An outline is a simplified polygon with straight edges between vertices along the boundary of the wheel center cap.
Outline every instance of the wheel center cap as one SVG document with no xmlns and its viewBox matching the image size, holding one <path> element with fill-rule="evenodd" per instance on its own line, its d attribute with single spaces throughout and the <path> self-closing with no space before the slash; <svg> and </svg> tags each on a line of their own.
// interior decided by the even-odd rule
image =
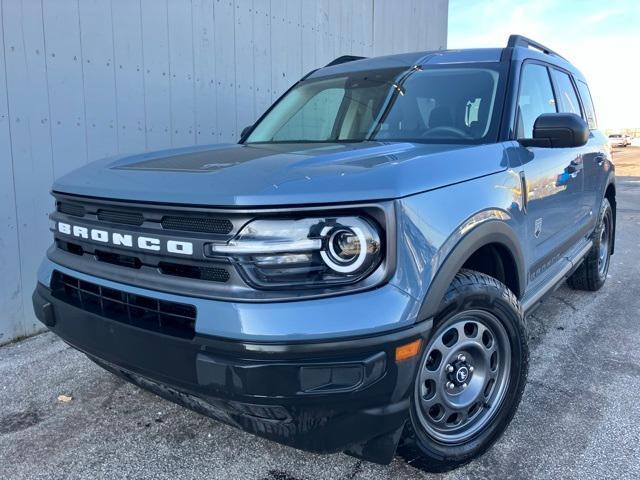
<svg viewBox="0 0 640 480">
<path fill-rule="evenodd" d="M 464 360 L 458 360 L 452 363 L 449 368 L 447 378 L 452 383 L 453 387 L 459 387 L 461 386 L 466 387 L 470 380 L 473 374 L 473 368 L 468 361 Z"/>
<path fill-rule="evenodd" d="M 463 383 L 467 380 L 469 375 L 469 371 L 467 367 L 466 366 L 462 366 L 456 371 L 455 375 L 456 379 L 459 383 Z"/>
</svg>

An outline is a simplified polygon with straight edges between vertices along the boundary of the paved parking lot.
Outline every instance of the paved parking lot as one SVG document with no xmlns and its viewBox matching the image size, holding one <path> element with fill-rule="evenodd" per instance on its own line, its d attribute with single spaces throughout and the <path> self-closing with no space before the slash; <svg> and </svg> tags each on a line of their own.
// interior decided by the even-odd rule
<svg viewBox="0 0 640 480">
<path fill-rule="evenodd" d="M 48 333 L 0 348 L 0 479 L 53 478 L 191 478 L 280 480 L 333 479 L 512 478 L 640 478 L 640 242 L 640 148 L 629 147 L 613 155 L 618 166 L 619 218 L 617 247 L 606 286 L 597 295 L 561 288 L 528 320 L 532 353 L 529 381 L 519 412 L 503 438 L 482 458 L 461 469 L 440 477 L 431 476 L 396 460 L 388 468 L 365 463 L 344 455 L 320 456 L 304 453 L 253 437 L 162 400 L 125 383 L 101 369 Z M 57 399 L 62 393 L 73 398 L 66 403 Z"/>
</svg>

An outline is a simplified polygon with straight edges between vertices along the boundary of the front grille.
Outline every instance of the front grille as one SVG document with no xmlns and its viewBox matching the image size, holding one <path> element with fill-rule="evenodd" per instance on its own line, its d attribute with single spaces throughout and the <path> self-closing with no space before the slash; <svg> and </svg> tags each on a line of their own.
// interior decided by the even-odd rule
<svg viewBox="0 0 640 480">
<path fill-rule="evenodd" d="M 226 296 L 231 291 L 244 291 L 248 288 L 233 263 L 210 258 L 206 254 L 205 244 L 209 242 L 229 242 L 243 226 L 255 218 L 255 214 L 244 211 L 184 205 L 165 205 L 83 197 L 55 193 L 57 209 L 50 217 L 52 221 L 87 230 L 74 230 L 70 233 L 54 228 L 53 233 L 57 247 L 50 255 L 59 265 L 81 272 L 100 272 L 99 278 L 120 282 L 126 277 L 126 284 L 144 287 L 153 284 L 154 290 L 180 293 L 189 296 Z M 172 251 L 171 242 L 189 242 L 193 247 L 189 253 Z M 155 249 L 139 247 L 142 237 L 159 240 L 159 248 Z M 94 232 L 107 231 L 108 237 L 105 242 L 104 232 L 94 239 Z"/>
<path fill-rule="evenodd" d="M 56 239 L 56 243 L 59 248 L 67 252 L 80 256 L 84 255 L 84 251 L 83 247 L 79 245 L 74 243 L 68 242 L 58 239 Z"/>
<path fill-rule="evenodd" d="M 144 223 L 144 218 L 142 214 L 137 212 L 126 212 L 122 211 L 102 210 L 102 209 L 97 211 L 97 216 L 99 220 L 113 223 L 131 225 L 140 226 Z"/>
<path fill-rule="evenodd" d="M 185 338 L 193 338 L 195 331 L 196 308 L 192 305 L 166 301 L 113 289 L 82 280 L 54 270 L 51 282 L 51 289 L 54 297 L 66 303 L 74 305 L 86 311 L 123 323 L 169 335 Z"/>
<path fill-rule="evenodd" d="M 164 229 L 218 234 L 228 234 L 233 230 L 233 225 L 230 220 L 222 218 L 198 216 L 189 217 L 171 216 L 163 216 L 161 223 Z"/>
<path fill-rule="evenodd" d="M 84 206 L 66 202 L 57 202 L 57 210 L 62 213 L 69 215 L 80 217 L 84 216 L 86 212 Z"/>
<path fill-rule="evenodd" d="M 136 257 L 128 255 L 98 250 L 96 250 L 95 255 L 97 260 L 104 262 L 136 269 L 141 269 L 142 263 L 140 259 Z"/>
<path fill-rule="evenodd" d="M 230 275 L 228 271 L 223 268 L 209 267 L 204 267 L 180 264 L 165 262 L 159 262 L 159 270 L 164 274 L 204 280 L 224 283 L 230 279 Z"/>
<path fill-rule="evenodd" d="M 226 268 L 218 267 L 191 265 L 164 261 L 157 262 L 157 269 L 161 274 L 195 279 L 213 282 L 224 283 L 230 281 L 230 273 Z M 56 243 L 59 248 L 67 252 L 80 256 L 86 255 L 90 256 L 93 255 L 98 261 L 135 269 L 141 269 L 143 266 L 142 260 L 137 256 L 97 249 L 88 246 L 89 250 L 85 250 L 82 246 L 78 244 L 57 239 Z M 151 266 L 155 267 L 156 263 Z"/>
</svg>

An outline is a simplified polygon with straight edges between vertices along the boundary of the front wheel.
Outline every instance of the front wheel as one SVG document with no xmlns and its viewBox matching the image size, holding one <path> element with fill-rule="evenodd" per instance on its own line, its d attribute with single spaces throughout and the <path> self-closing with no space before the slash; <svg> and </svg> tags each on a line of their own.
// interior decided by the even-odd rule
<svg viewBox="0 0 640 480">
<path fill-rule="evenodd" d="M 515 296 L 506 286 L 492 277 L 470 270 L 462 270 L 450 285 L 434 323 L 434 332 L 424 350 L 416 375 L 410 418 L 399 453 L 413 465 L 428 471 L 446 471 L 467 463 L 487 450 L 501 435 L 515 414 L 525 385 L 528 367 L 528 353 L 526 332 L 521 309 Z"/>
</svg>

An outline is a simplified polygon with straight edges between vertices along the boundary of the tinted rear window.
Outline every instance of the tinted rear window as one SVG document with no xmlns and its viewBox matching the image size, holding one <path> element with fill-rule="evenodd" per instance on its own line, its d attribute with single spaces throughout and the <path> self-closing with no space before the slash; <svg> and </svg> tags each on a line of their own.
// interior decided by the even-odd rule
<svg viewBox="0 0 640 480">
<path fill-rule="evenodd" d="M 557 88 L 556 96 L 559 102 L 559 112 L 573 113 L 580 116 L 581 116 L 581 111 L 578 97 L 570 77 L 569 75 L 556 69 L 552 69 L 553 75 Z"/>
<path fill-rule="evenodd" d="M 577 81 L 578 88 L 585 112 L 586 120 L 591 130 L 597 128 L 597 123 L 596 118 L 595 111 L 589 89 L 586 83 L 581 81 Z"/>
</svg>

